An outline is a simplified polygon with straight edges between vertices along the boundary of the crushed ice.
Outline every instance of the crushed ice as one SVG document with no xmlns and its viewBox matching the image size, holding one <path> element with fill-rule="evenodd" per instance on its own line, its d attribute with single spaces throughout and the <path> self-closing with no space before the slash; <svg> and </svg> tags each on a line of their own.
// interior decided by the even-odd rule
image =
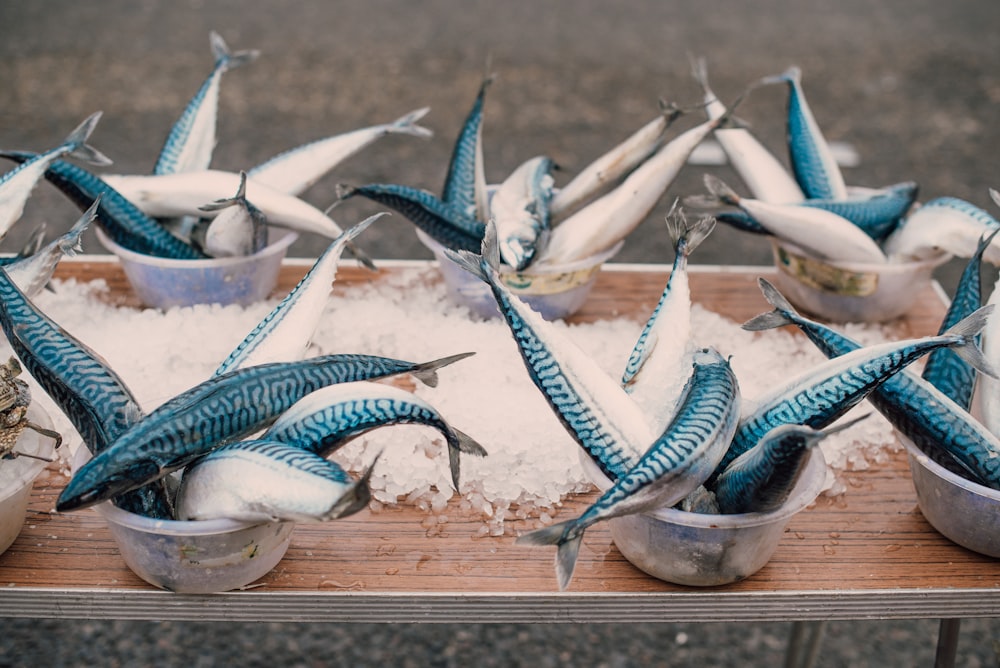
<svg viewBox="0 0 1000 668">
<path fill-rule="evenodd" d="M 524 519 L 547 523 L 566 495 L 591 489 L 578 459 L 579 450 L 529 378 L 506 325 L 501 320 L 481 321 L 450 301 L 433 268 L 408 267 L 377 282 L 350 286 L 335 284 L 310 353 L 366 353 L 420 362 L 471 350 L 478 354 L 441 370 L 437 389 L 418 384 L 414 391 L 435 406 L 451 424 L 479 441 L 489 453 L 487 458 L 462 457 L 460 496 L 452 492 L 444 440 L 430 428 L 408 425 L 378 429 L 344 446 L 333 458 L 357 473 L 382 452 L 372 477 L 373 507 L 406 502 L 442 517 L 449 506 L 478 515 L 485 522 L 480 534 L 503 534 L 505 520 Z M 208 377 L 226 356 L 275 304 L 275 300 L 247 307 L 204 305 L 157 311 L 114 306 L 101 296 L 108 291 L 105 283 L 56 282 L 56 290 L 37 297 L 38 306 L 68 331 L 102 355 L 130 387 L 145 411 Z M 730 358 L 747 404 L 756 394 L 825 359 L 806 338 L 784 330 L 748 333 L 739 324 L 695 304 L 692 328 L 697 346 L 711 345 Z M 842 471 L 864 469 L 897 445 L 890 425 L 865 402 L 851 412 L 873 412 L 872 418 L 824 440 L 821 446 L 832 471 L 827 482 L 827 494 L 843 493 Z M 617 319 L 585 324 L 557 323 L 614 378 L 619 376 L 643 324 L 637 320 Z M 46 395 L 32 380 L 34 398 L 47 410 L 73 452 L 82 441 Z M 879 325 L 851 325 L 844 331 L 865 345 L 893 338 L 890 331 Z M 11 353 L 4 341 L 1 360 Z"/>
</svg>

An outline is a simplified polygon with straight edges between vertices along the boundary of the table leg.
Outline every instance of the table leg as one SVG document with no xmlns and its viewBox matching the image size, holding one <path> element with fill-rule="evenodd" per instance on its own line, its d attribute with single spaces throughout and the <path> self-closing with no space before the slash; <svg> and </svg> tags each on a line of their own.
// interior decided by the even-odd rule
<svg viewBox="0 0 1000 668">
<path fill-rule="evenodd" d="M 935 660 L 935 668 L 954 668 L 960 631 L 961 619 L 941 619 L 939 629 L 939 635 Z"/>
<path fill-rule="evenodd" d="M 795 621 L 792 626 L 785 658 L 785 668 L 810 668 L 817 658 L 823 634 L 825 630 L 826 621 Z"/>
</svg>

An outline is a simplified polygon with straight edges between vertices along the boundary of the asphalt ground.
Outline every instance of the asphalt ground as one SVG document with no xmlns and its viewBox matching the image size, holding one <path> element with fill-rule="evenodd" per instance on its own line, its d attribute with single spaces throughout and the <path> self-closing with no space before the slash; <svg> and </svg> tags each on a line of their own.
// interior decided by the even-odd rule
<svg viewBox="0 0 1000 668">
<path fill-rule="evenodd" d="M 388 121 L 418 107 L 432 107 L 423 124 L 435 131 L 434 138 L 388 137 L 353 158 L 302 196 L 322 209 L 335 201 L 337 183 L 393 182 L 440 191 L 454 139 L 487 70 L 498 77 L 487 95 L 483 140 L 487 178 L 495 183 L 532 155 L 548 154 L 560 165 L 559 184 L 657 114 L 659 99 L 694 107 L 702 94 L 689 72 L 689 54 L 706 56 L 713 89 L 725 100 L 735 99 L 754 79 L 800 65 L 805 93 L 827 139 L 853 149 L 857 163 L 844 169 L 848 184 L 874 186 L 912 180 L 920 184 L 920 200 L 954 195 L 998 215 L 987 188 L 1000 188 L 1000 3 L 988 1 L 856 0 L 834 3 L 765 0 L 756 3 L 576 0 L 484 2 L 376 0 L 343 3 L 234 1 L 129 2 L 0 2 L 0 147 L 41 151 L 55 145 L 93 110 L 105 112 L 91 142 L 116 162 L 109 172 L 149 174 L 168 130 L 211 68 L 208 31 L 217 30 L 233 49 L 260 49 L 258 61 L 224 75 L 214 168 L 238 171 L 307 141 Z M 688 665 L 769 664 L 780 659 L 789 624 L 731 625 L 315 625 L 5 620 L 0 665 L 97 663 L 111 665 L 244 663 L 302 665 Z M 830 623 L 819 666 L 927 665 L 932 661 L 936 621 Z M 674 256 L 662 222 L 672 198 L 703 192 L 702 175 L 709 171 L 742 190 L 738 176 L 726 165 L 687 165 L 656 209 L 629 238 L 615 261 L 666 263 Z M 720 226 L 692 257 L 692 263 L 770 265 L 770 246 L 761 238 Z M 777 155 L 784 157 L 784 89 L 759 88 L 740 104 L 738 114 Z M 68 228 L 79 212 L 53 189 L 43 184 L 0 250 L 17 250 L 35 224 L 45 221 L 53 233 Z M 374 258 L 431 258 L 398 213 L 365 231 L 363 246 Z M 959 665 L 997 665 L 998 622 L 969 619 L 963 627 Z M 333 211 L 341 225 L 349 225 L 380 208 L 350 199 Z M 327 242 L 303 237 L 291 254 L 313 258 Z M 948 291 L 965 261 L 956 259 L 937 272 Z M 103 252 L 94 238 L 87 236 L 85 252 Z M 690 113 L 677 129 L 698 122 Z"/>
</svg>

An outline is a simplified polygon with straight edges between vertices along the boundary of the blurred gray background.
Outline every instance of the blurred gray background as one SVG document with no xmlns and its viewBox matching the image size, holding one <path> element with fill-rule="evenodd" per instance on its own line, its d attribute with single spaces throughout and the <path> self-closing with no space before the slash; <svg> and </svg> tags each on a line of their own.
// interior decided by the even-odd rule
<svg viewBox="0 0 1000 668">
<path fill-rule="evenodd" d="M 712 85 L 723 100 L 734 99 L 752 80 L 800 65 L 805 93 L 827 139 L 853 148 L 858 163 L 845 169 L 847 183 L 874 187 L 912 179 L 921 185 L 921 201 L 945 195 L 963 198 L 998 216 L 987 189 L 1000 187 L 1000 4 L 994 0 L 885 0 L 720 2 L 556 0 L 550 1 L 369 0 L 365 2 L 77 1 L 0 2 L 0 148 L 42 151 L 53 146 L 93 110 L 105 113 L 90 142 L 114 160 L 113 172 L 149 174 L 168 131 L 213 65 L 207 36 L 213 28 L 235 49 L 260 49 L 258 61 L 224 75 L 214 168 L 243 170 L 297 144 L 394 119 L 417 107 L 432 107 L 423 124 L 436 132 L 431 140 L 389 136 L 350 160 L 303 196 L 323 209 L 334 201 L 336 183 L 394 182 L 439 192 L 455 137 L 488 68 L 497 75 L 485 105 L 484 144 L 487 178 L 497 182 L 524 159 L 547 153 L 562 167 L 559 184 L 653 117 L 660 98 L 688 107 L 700 103 L 701 91 L 689 74 L 689 53 L 707 57 Z M 169 663 L 203 665 L 234 659 L 249 665 L 707 665 L 769 665 L 780 659 L 790 624 L 719 625 L 261 625 L 5 620 L 0 666 Z M 819 666 L 929 665 L 933 656 L 937 621 L 845 622 L 830 624 Z M 702 174 L 710 171 L 745 192 L 737 176 L 726 165 L 687 165 L 658 207 L 630 237 L 616 262 L 670 262 L 674 256 L 661 220 L 673 197 L 702 193 Z M 773 87 L 755 90 L 737 114 L 784 160 L 785 88 Z M 691 259 L 697 264 L 770 264 L 767 241 L 720 226 Z M 366 231 L 362 244 L 375 258 L 430 258 L 403 217 L 396 213 Z M 24 218 L 0 249 L 14 251 L 33 225 L 44 220 L 52 231 L 65 230 L 79 212 L 46 184 L 33 194 Z M 958 665 L 997 666 L 998 621 L 969 619 L 963 627 Z M 334 212 L 341 225 L 351 225 L 379 207 L 350 199 Z M 302 238 L 292 254 L 313 257 L 326 245 L 323 240 Z M 955 260 L 938 271 L 949 290 L 965 261 Z M 94 237 L 87 237 L 86 252 L 103 252 Z"/>
</svg>

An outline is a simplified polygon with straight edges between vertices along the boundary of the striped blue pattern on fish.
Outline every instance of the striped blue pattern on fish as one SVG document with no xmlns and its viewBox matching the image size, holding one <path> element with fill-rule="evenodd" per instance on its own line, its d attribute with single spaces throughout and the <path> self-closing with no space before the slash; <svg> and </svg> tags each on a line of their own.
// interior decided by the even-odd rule
<svg viewBox="0 0 1000 668">
<path fill-rule="evenodd" d="M 1000 489 L 1000 440 L 942 392 L 910 370 L 905 369 L 886 380 L 869 395 L 868 400 L 897 429 L 908 437 L 927 455 L 953 472 L 995 489 Z M 758 317 L 747 323 L 749 329 L 761 329 L 792 324 L 799 327 L 826 356 L 834 358 L 862 348 L 856 341 L 826 326 L 803 317 L 768 283 L 762 280 L 761 285 L 769 302 L 775 306 L 775 311 Z"/>
<path fill-rule="evenodd" d="M 695 354 L 694 369 L 685 389 L 674 420 L 635 465 L 616 481 L 578 518 L 530 532 L 519 537 L 518 544 L 544 545 L 557 544 L 556 567 L 560 588 L 565 590 L 571 579 L 584 530 L 598 521 L 674 505 L 700 485 L 712 471 L 729 442 L 738 421 L 740 400 L 737 380 L 728 362 L 714 350 L 706 349 Z"/>
<path fill-rule="evenodd" d="M 796 178 L 807 199 L 838 199 L 838 194 L 832 181 L 840 176 L 832 174 L 830 161 L 824 160 L 818 142 L 826 140 L 813 134 L 818 131 L 811 121 L 811 113 L 801 88 L 798 69 L 794 68 L 782 76 L 789 85 L 787 124 L 787 137 L 792 167 Z"/>
<path fill-rule="evenodd" d="M 265 438 L 226 444 L 212 451 L 207 457 L 216 458 L 223 458 L 230 454 L 245 451 L 252 451 L 277 462 L 302 471 L 308 474 L 334 482 L 348 484 L 354 480 L 338 465 L 334 462 L 328 461 L 316 456 L 314 452 L 298 447 L 291 446 L 284 442 L 270 441 Z"/>
<path fill-rule="evenodd" d="M 174 236 L 101 179 L 88 171 L 65 161 L 55 161 L 45 173 L 46 179 L 61 191 L 82 210 L 89 208 L 97 197 L 101 196 L 101 203 L 97 211 L 97 217 L 105 233 L 118 245 L 138 253 L 159 257 L 181 259 L 204 258 L 203 254 Z M 34 154 L 14 151 L 2 151 L 0 156 L 19 162 L 29 159 Z"/>
<path fill-rule="evenodd" d="M 444 203 L 432 194 L 420 189 L 404 186 L 388 184 L 368 184 L 360 187 L 351 187 L 342 189 L 342 198 L 359 195 L 390 207 L 401 213 L 422 230 L 441 244 L 454 250 L 463 250 L 476 251 L 480 249 L 485 225 L 476 221 L 464 221 L 457 216 L 454 208 Z"/>
<path fill-rule="evenodd" d="M 921 205 L 921 209 L 925 209 L 930 210 L 936 208 L 941 208 L 956 211 L 967 216 L 981 225 L 988 231 L 1000 229 L 1000 222 L 994 217 L 986 211 L 974 205 L 967 201 L 954 197 L 946 196 L 933 199 Z"/>
<path fill-rule="evenodd" d="M 461 221 L 476 222 L 476 192 L 475 185 L 477 153 L 480 149 L 479 144 L 481 133 L 482 113 L 486 90 L 492 81 L 491 77 L 483 81 L 473 105 L 468 114 L 454 145 L 445 182 L 443 186 L 441 200 L 454 209 Z"/>
<path fill-rule="evenodd" d="M 210 35 L 210 43 L 214 59 L 214 65 L 212 71 L 186 106 L 181 116 L 169 132 L 153 170 L 154 174 L 169 174 L 208 168 L 215 143 L 215 130 L 220 82 L 223 73 L 256 59 L 258 52 L 254 50 L 231 53 L 223 39 L 214 30 Z"/>
<path fill-rule="evenodd" d="M 928 357 L 921 376 L 960 406 L 968 410 L 971 404 L 976 377 L 976 370 L 952 350 L 944 348 L 933 351 Z M 963 271 L 951 302 L 939 330 L 939 334 L 947 330 L 982 306 L 981 271 L 983 254 L 999 230 L 981 239 L 976 251 L 970 259 Z M 980 342 L 981 337 L 977 336 L 975 341 Z"/>
</svg>

